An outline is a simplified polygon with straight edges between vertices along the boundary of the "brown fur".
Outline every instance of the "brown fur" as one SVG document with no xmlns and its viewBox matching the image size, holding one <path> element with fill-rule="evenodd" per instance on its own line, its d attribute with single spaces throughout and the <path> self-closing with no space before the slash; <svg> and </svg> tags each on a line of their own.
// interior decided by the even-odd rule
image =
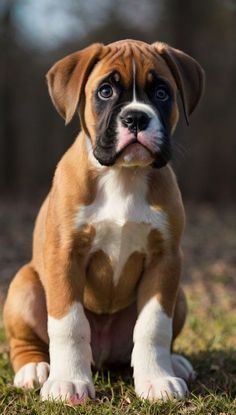
<svg viewBox="0 0 236 415">
<path fill-rule="evenodd" d="M 46 329 L 47 316 L 44 291 L 39 279 L 31 264 L 27 264 L 19 270 L 11 284 L 8 294 L 8 298 L 4 310 L 4 316 L 6 332 L 10 345 L 10 356 L 14 371 L 18 371 L 25 363 L 32 362 L 49 361 L 48 352 L 48 338 Z"/>
</svg>

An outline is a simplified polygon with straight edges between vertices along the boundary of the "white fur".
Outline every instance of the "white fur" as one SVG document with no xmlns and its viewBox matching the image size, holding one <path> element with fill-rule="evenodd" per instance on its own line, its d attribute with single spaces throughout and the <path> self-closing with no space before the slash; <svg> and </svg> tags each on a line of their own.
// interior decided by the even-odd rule
<svg viewBox="0 0 236 415">
<path fill-rule="evenodd" d="M 152 400 L 169 398 L 173 397 L 180 398 L 187 394 L 187 387 L 183 379 L 177 378 L 174 373 L 171 360 L 170 349 L 172 334 L 172 319 L 168 317 L 159 303 L 156 298 L 152 298 L 144 307 L 138 317 L 134 330 L 134 346 L 132 354 L 132 364 L 134 371 L 134 379 L 136 392 L 140 397 Z"/>
<path fill-rule="evenodd" d="M 49 364 L 46 362 L 41 362 L 37 363 L 31 362 L 33 363 L 28 363 L 21 367 L 15 375 L 14 380 L 14 385 L 18 387 L 29 389 L 37 387 L 44 384 L 48 377 L 49 371 Z"/>
<path fill-rule="evenodd" d="M 126 113 L 128 110 L 141 111 L 145 113 L 150 119 L 148 127 L 143 131 L 139 131 L 137 136 L 137 140 L 152 152 L 158 152 L 162 143 L 163 137 L 163 128 L 162 124 L 158 115 L 151 106 L 139 101 L 135 99 L 131 102 L 122 108 L 122 113 Z M 118 118 L 117 123 L 117 151 L 120 151 L 127 146 L 129 142 L 133 140 L 133 133 L 131 132 L 125 127 L 123 125 L 120 118 Z"/>
<path fill-rule="evenodd" d="M 182 399 L 188 395 L 188 390 L 187 386 L 185 382 L 182 378 L 171 376 L 166 376 L 160 377 L 154 376 L 152 377 L 143 375 L 143 377 L 135 378 L 135 390 L 137 395 L 142 399 L 147 399 L 150 401 L 155 401 L 160 399 L 163 400 L 174 399 L 172 398 L 178 399 Z"/>
<path fill-rule="evenodd" d="M 132 64 L 133 80 L 133 101 L 136 101 L 136 64 L 134 58 L 132 60 Z"/>
<path fill-rule="evenodd" d="M 158 302 L 156 298 L 152 298 L 144 307 L 138 317 L 134 330 L 133 341 L 134 339 L 134 347 L 132 355 L 132 365 L 134 368 L 134 372 L 140 373 L 148 372 L 149 375 L 153 372 L 157 375 L 174 375 L 171 364 L 170 355 L 170 347 L 172 336 L 172 319 L 167 316 L 162 307 Z"/>
<path fill-rule="evenodd" d="M 164 238 L 168 238 L 168 219 L 166 214 L 161 210 L 154 209 L 148 204 L 146 199 L 148 186 L 147 180 L 148 169 L 132 170 L 128 169 L 110 168 L 104 171 L 100 177 L 96 197 L 93 203 L 87 206 L 81 206 L 76 217 L 76 226 L 79 228 L 87 223 L 91 224 L 95 227 L 96 233 L 92 248 L 90 253 L 102 249 L 109 257 L 112 263 L 114 272 L 113 277 L 114 284 L 118 283 L 120 275 L 124 265 L 131 254 L 135 251 L 147 253 L 147 237 L 152 227 L 158 229 L 162 234 Z"/>
<path fill-rule="evenodd" d="M 106 167 L 100 164 L 98 160 L 94 157 L 92 143 L 91 144 L 91 140 L 87 135 L 85 138 L 86 142 L 85 140 L 86 149 L 88 153 L 88 157 L 92 164 L 93 165 L 99 170 L 101 170 L 101 171 L 106 169 Z"/>
<path fill-rule="evenodd" d="M 196 373 L 193 368 L 192 364 L 184 357 L 180 355 L 173 353 L 171 356 L 172 361 L 172 365 L 174 372 L 176 376 L 180 377 L 186 381 L 193 380 L 196 378 Z"/>
<path fill-rule="evenodd" d="M 77 394 L 82 398 L 86 398 L 89 395 L 94 397 L 94 389 L 92 381 L 91 369 L 92 355 L 90 343 L 90 327 L 82 306 L 79 302 L 75 302 L 71 307 L 68 313 L 60 319 L 56 319 L 50 316 L 48 318 L 48 330 L 50 341 L 49 345 L 50 359 L 50 374 L 48 379 L 41 390 L 41 395 L 43 399 L 54 398 L 66 399 Z"/>
<path fill-rule="evenodd" d="M 127 109 L 135 110 L 139 110 L 145 112 L 148 116 L 152 117 L 151 118 L 156 116 L 157 117 L 156 113 L 151 106 L 142 102 L 138 101 L 135 99 L 128 104 L 123 107 L 122 112 L 125 111 L 125 113 Z"/>
</svg>

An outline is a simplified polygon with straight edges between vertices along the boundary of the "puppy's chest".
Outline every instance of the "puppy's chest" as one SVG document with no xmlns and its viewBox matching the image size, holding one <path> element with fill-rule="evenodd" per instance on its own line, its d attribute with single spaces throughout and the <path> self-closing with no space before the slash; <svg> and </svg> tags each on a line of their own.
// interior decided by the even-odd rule
<svg viewBox="0 0 236 415">
<path fill-rule="evenodd" d="M 136 252 L 143 254 L 148 258 L 148 237 L 152 229 L 157 229 L 164 237 L 167 233 L 168 223 L 166 215 L 163 211 L 154 209 L 149 206 L 146 195 L 147 191 L 145 182 L 137 183 L 137 180 L 133 183 L 120 183 L 118 179 L 115 175 L 111 175 L 102 180 L 98 188 L 94 202 L 90 205 L 80 207 L 76 218 L 76 226 L 80 229 L 83 225 L 88 224 L 92 225 L 95 231 L 95 235 L 86 260 L 89 261 L 89 257 L 92 257 L 93 253 L 100 251 L 107 256 L 111 265 L 113 273 L 113 282 L 116 287 L 122 272 L 127 262 L 133 253 Z"/>
</svg>

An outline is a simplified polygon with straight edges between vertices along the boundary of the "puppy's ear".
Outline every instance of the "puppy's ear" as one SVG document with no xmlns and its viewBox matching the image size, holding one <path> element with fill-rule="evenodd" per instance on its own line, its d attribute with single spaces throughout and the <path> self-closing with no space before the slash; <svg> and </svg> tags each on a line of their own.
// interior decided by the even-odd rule
<svg viewBox="0 0 236 415">
<path fill-rule="evenodd" d="M 81 100 L 85 84 L 92 69 L 96 63 L 103 48 L 103 44 L 94 44 L 78 52 L 72 54 L 57 62 L 53 66 L 48 72 L 46 76 L 50 95 L 54 105 L 61 116 L 65 119 L 65 123 L 68 124 L 71 120 Z"/>
<path fill-rule="evenodd" d="M 202 95 L 204 91 L 205 77 L 204 71 L 198 62 L 194 59 L 180 50 L 173 48 L 166 44 L 159 42 L 155 42 L 153 46 L 157 52 L 161 55 L 166 62 L 171 71 L 174 78 L 181 97 L 186 121 L 188 125 L 188 123 L 190 114 L 193 112 L 199 102 Z"/>
</svg>

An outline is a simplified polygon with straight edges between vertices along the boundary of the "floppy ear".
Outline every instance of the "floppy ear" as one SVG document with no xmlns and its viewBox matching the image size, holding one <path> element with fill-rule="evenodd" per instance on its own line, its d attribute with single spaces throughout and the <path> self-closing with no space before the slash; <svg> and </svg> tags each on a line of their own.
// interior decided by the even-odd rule
<svg viewBox="0 0 236 415">
<path fill-rule="evenodd" d="M 189 117 L 196 107 L 199 102 L 202 95 L 204 91 L 205 77 L 204 71 L 198 62 L 194 59 L 180 50 L 173 48 L 166 44 L 161 42 L 157 42 L 153 44 L 155 49 L 163 58 L 166 62 L 171 71 L 174 78 L 181 97 L 186 121 L 188 125 Z"/>
<path fill-rule="evenodd" d="M 50 95 L 54 105 L 61 116 L 65 119 L 65 123 L 68 124 L 71 120 L 81 100 L 85 84 L 90 72 L 97 61 L 100 53 L 104 45 L 97 43 L 99 44 L 94 44 L 78 52 L 72 54 L 57 62 L 53 66 L 48 72 L 46 76 Z"/>
</svg>

